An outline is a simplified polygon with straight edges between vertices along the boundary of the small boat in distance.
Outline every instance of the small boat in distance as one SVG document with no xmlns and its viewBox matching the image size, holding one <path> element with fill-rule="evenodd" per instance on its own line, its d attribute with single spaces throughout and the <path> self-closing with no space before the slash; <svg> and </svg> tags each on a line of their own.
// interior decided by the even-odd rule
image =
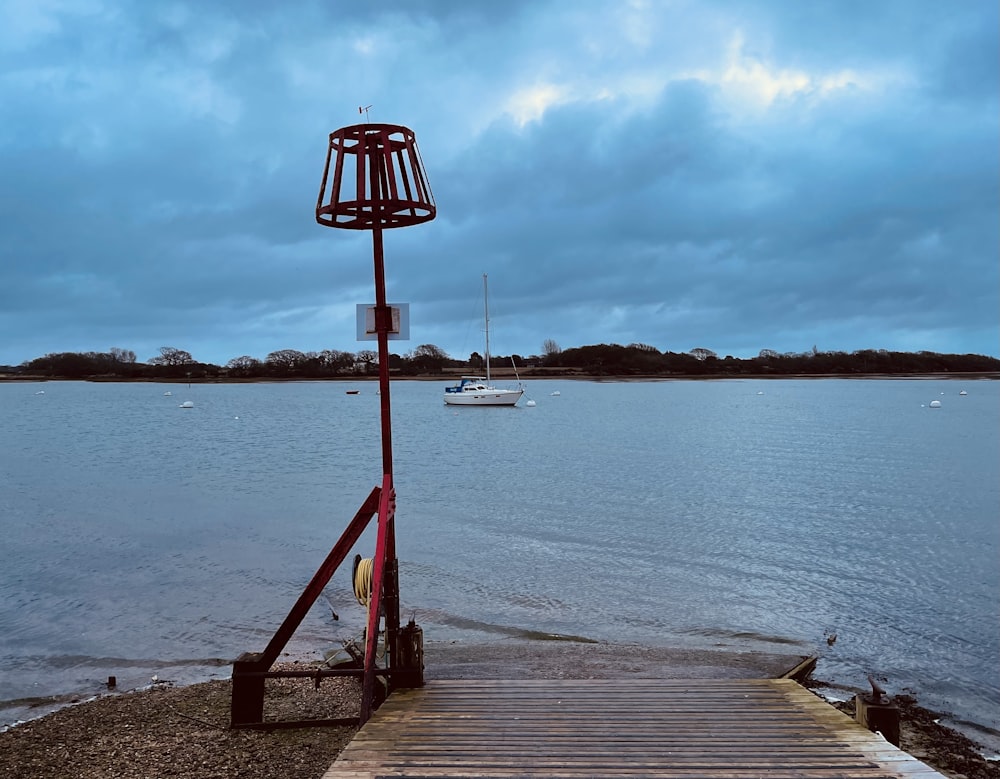
<svg viewBox="0 0 1000 779">
<path fill-rule="evenodd" d="M 463 376 L 458 384 L 446 387 L 445 392 L 444 403 L 451 405 L 506 406 L 514 406 L 523 394 L 523 389 L 505 389 L 492 386 L 488 377 Z"/>
<path fill-rule="evenodd" d="M 355 395 L 359 394 L 360 390 L 347 390 L 345 394 L 351 395 Z"/>
<path fill-rule="evenodd" d="M 487 275 L 483 274 L 485 337 L 485 376 L 462 376 L 458 384 L 445 388 L 444 403 L 450 405 L 493 406 L 515 406 L 525 391 L 519 381 L 516 389 L 497 388 L 492 385 L 490 374 L 489 319 Z"/>
</svg>

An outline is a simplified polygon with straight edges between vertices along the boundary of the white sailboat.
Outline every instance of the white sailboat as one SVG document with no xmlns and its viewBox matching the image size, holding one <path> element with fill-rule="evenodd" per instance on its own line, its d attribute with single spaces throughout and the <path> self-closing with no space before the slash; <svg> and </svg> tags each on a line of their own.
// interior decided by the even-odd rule
<svg viewBox="0 0 1000 779">
<path fill-rule="evenodd" d="M 490 372 L 489 317 L 487 275 L 483 274 L 484 298 L 485 340 L 485 376 L 462 376 L 459 383 L 445 388 L 444 399 L 445 404 L 452 405 L 495 406 L 515 406 L 525 391 L 520 384 L 516 389 L 497 388 L 492 384 Z"/>
</svg>

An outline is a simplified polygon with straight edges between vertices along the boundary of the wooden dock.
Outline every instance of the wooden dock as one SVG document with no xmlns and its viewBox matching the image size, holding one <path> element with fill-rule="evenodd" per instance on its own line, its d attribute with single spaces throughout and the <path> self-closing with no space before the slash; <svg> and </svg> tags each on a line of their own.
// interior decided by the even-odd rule
<svg viewBox="0 0 1000 779">
<path fill-rule="evenodd" d="M 532 680 L 436 680 L 421 688 L 395 692 L 356 735 L 322 779 L 374 779 L 378 777 L 536 777 L 578 779 L 585 777 L 662 777 L 740 779 L 763 776 L 773 779 L 866 779 L 876 777 L 905 777 L 909 779 L 945 779 L 940 774 L 866 729 L 790 679 L 689 680 Z"/>
</svg>

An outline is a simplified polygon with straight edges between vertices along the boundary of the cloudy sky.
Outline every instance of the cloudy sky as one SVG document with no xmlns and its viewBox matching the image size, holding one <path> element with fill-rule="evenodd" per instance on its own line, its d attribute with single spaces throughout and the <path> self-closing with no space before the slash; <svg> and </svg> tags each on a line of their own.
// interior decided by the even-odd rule
<svg viewBox="0 0 1000 779">
<path fill-rule="evenodd" d="M 753 357 L 763 348 L 783 352 L 878 349 L 1000 355 L 999 5 L 992 0 L 758 0 L 555 0 L 355 2 L 0 0 L 0 364 L 16 364 L 50 352 L 132 349 L 143 362 L 168 345 L 215 364 L 283 349 L 358 351 L 354 305 L 374 300 L 371 234 L 320 227 L 314 214 L 330 131 L 364 121 L 358 106 L 371 106 L 368 119 L 413 128 L 437 204 L 436 221 L 384 233 L 388 298 L 411 305 L 411 341 L 392 344 L 400 354 L 430 343 L 461 359 L 483 348 L 482 274 L 489 274 L 492 352 L 538 355 L 546 338 L 564 348 L 601 343 L 641 343 L 676 352 L 707 347 L 721 356 Z"/>
</svg>

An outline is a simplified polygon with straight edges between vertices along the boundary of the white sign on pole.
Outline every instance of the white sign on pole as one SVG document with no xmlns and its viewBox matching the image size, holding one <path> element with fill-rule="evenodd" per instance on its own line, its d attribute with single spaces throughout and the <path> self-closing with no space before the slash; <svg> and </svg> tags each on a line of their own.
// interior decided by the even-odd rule
<svg viewBox="0 0 1000 779">
<path fill-rule="evenodd" d="M 386 304 L 390 310 L 391 318 L 390 330 L 388 336 L 388 340 L 409 340 L 409 304 L 391 304 Z M 377 334 L 375 322 L 375 304 L 357 304 L 357 341 L 368 341 L 377 340 Z"/>
</svg>

